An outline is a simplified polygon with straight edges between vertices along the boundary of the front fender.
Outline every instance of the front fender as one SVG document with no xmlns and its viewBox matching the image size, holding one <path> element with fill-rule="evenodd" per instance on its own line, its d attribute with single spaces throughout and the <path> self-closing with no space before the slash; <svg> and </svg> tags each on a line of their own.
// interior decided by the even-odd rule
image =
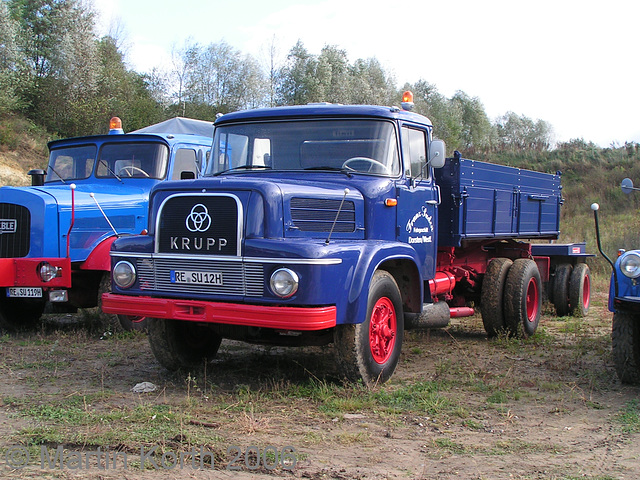
<svg viewBox="0 0 640 480">
<path fill-rule="evenodd" d="M 384 242 L 367 242 L 363 244 L 352 276 L 352 280 L 348 292 L 348 302 L 343 316 L 338 314 L 337 323 L 351 323 L 355 324 L 364 322 L 366 319 L 368 299 L 368 291 L 374 272 L 379 269 L 385 269 L 394 262 L 408 263 L 415 272 L 419 272 L 420 261 L 414 249 L 403 243 L 395 242 Z M 420 278 L 420 298 L 423 298 L 423 282 Z M 391 273 L 399 270 L 395 267 Z"/>
<path fill-rule="evenodd" d="M 86 260 L 80 266 L 80 270 L 93 270 L 110 271 L 111 267 L 110 251 L 113 243 L 118 237 L 114 235 L 99 243 L 91 252 Z"/>
</svg>

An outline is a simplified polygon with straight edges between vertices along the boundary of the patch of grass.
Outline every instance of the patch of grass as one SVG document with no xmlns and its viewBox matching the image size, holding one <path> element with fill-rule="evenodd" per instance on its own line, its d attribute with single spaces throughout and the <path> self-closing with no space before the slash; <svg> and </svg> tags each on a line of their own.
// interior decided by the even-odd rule
<svg viewBox="0 0 640 480">
<path fill-rule="evenodd" d="M 602 476 L 598 475 L 599 476 L 564 476 L 559 479 L 560 480 L 619 480 L 618 477 L 614 477 L 607 475 Z"/>
<path fill-rule="evenodd" d="M 535 453 L 551 453 L 556 454 L 562 451 L 562 449 L 559 445 L 527 442 L 515 440 L 511 440 L 507 441 L 499 441 L 487 449 L 486 453 L 494 455 L 502 455 L 522 453 L 530 454 Z"/>
<path fill-rule="evenodd" d="M 444 451 L 450 454 L 456 454 L 460 455 L 470 453 L 472 453 L 468 448 L 461 444 L 446 438 L 433 439 L 434 445 L 439 449 Z"/>
<path fill-rule="evenodd" d="M 635 433 L 640 432 L 640 403 L 635 399 L 626 403 L 625 407 L 617 415 L 616 419 L 622 426 L 622 430 L 626 433 Z"/>
<path fill-rule="evenodd" d="M 506 393 L 502 391 L 494 391 L 488 398 L 487 396 L 487 401 L 488 403 L 497 404 L 503 404 L 508 402 L 508 398 Z"/>
<path fill-rule="evenodd" d="M 370 434 L 367 432 L 343 432 L 335 436 L 336 440 L 339 444 L 346 445 L 365 444 L 370 441 Z"/>
<path fill-rule="evenodd" d="M 467 419 L 462 422 L 462 425 L 469 429 L 479 431 L 484 429 L 484 426 L 480 423 L 472 419 Z"/>
</svg>

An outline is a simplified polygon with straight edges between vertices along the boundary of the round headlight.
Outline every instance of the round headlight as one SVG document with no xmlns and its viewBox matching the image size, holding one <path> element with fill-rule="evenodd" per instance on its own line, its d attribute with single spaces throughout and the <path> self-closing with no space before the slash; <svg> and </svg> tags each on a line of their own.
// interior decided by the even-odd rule
<svg viewBox="0 0 640 480">
<path fill-rule="evenodd" d="M 273 272 L 270 281 L 271 290 L 277 295 L 283 298 L 289 297 L 295 294 L 298 289 L 299 281 L 297 274 L 289 269 L 285 268 L 281 268 Z"/>
<path fill-rule="evenodd" d="M 113 270 L 112 277 L 115 284 L 119 287 L 124 289 L 129 287 L 133 285 L 136 279 L 136 274 L 134 266 L 130 262 L 126 261 L 120 261 L 114 266 Z"/>
<path fill-rule="evenodd" d="M 630 278 L 635 278 L 640 276 L 640 254 L 633 252 L 627 252 L 621 257 L 620 262 L 620 269 L 624 275 Z"/>
<path fill-rule="evenodd" d="M 42 262 L 39 266 L 39 274 L 42 281 L 46 282 L 50 281 L 58 276 L 59 268 L 51 265 L 47 262 Z"/>
</svg>

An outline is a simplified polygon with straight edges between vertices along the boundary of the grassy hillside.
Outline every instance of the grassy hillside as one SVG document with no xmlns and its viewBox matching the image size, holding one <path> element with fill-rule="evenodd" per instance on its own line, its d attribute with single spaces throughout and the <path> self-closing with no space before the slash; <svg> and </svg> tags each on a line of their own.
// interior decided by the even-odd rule
<svg viewBox="0 0 640 480">
<path fill-rule="evenodd" d="M 46 143 L 50 138 L 43 130 L 22 118 L 14 116 L 0 117 L 0 185 L 7 185 L 18 186 L 30 184 L 30 179 L 27 175 L 28 171 L 34 168 L 46 168 L 48 155 Z"/>
<path fill-rule="evenodd" d="M 480 160 L 551 173 L 561 171 L 565 202 L 562 208 L 561 225 L 561 235 L 558 241 L 564 243 L 586 241 L 589 252 L 596 253 L 595 231 L 593 217 L 590 205 L 594 202 L 601 204 L 600 218 L 603 247 L 609 256 L 614 257 L 618 248 L 630 249 L 640 247 L 640 223 L 638 215 L 640 208 L 640 191 L 627 196 L 620 190 L 620 183 L 624 177 L 629 177 L 640 187 L 640 148 L 634 144 L 614 149 L 603 149 L 581 141 L 573 141 L 552 152 L 534 152 L 526 154 L 511 154 L 505 153 L 475 157 Z M 31 179 L 26 174 L 31 168 L 45 168 L 47 160 L 47 141 L 51 139 L 50 135 L 22 118 L 13 116 L 0 119 L 0 185 L 28 185 Z M 600 257 L 590 262 L 592 269 L 598 272 L 608 272 L 608 266 Z"/>
</svg>

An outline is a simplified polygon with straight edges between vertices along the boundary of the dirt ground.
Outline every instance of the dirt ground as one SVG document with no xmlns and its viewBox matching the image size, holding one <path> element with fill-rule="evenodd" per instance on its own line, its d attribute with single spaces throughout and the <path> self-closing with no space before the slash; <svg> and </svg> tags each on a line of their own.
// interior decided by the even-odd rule
<svg viewBox="0 0 640 480">
<path fill-rule="evenodd" d="M 0 336 L 0 475 L 4 478 L 132 479 L 179 478 L 430 479 L 636 479 L 640 477 L 639 388 L 622 385 L 615 376 L 610 353 L 610 314 L 605 310 L 606 295 L 596 293 L 587 319 L 554 318 L 546 308 L 537 336 L 530 340 L 486 339 L 480 317 L 456 320 L 448 329 L 407 333 L 400 364 L 390 382 L 372 389 L 342 383 L 333 365 L 333 348 L 271 348 L 224 341 L 215 366 L 192 374 L 168 373 L 156 363 L 144 334 L 108 335 L 77 323 L 77 317 L 50 317 L 38 332 Z M 185 452 L 194 447 L 215 451 L 215 466 L 189 463 L 172 468 L 172 453 Z M 107 469 L 73 460 L 96 449 L 125 453 Z M 170 455 L 139 465 L 141 450 L 156 447 Z M 52 455 L 60 445 L 66 453 L 61 462 L 41 465 L 43 448 Z M 269 454 L 274 468 L 257 465 L 252 446 Z M 151 393 L 134 393 L 131 388 L 146 380 L 158 388 Z M 295 456 L 295 467 L 281 464 L 283 450 Z"/>
</svg>

